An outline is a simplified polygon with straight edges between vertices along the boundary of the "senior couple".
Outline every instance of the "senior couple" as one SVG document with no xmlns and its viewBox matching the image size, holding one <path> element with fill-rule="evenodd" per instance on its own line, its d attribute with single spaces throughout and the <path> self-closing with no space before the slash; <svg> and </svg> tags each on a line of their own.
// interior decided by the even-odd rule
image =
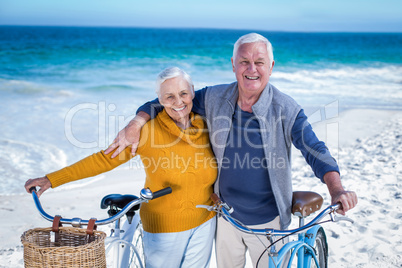
<svg viewBox="0 0 402 268">
<path fill-rule="evenodd" d="M 209 195 L 214 192 L 234 208 L 233 217 L 252 228 L 278 228 L 285 229 L 290 225 L 291 215 L 292 189 L 290 155 L 292 144 L 300 150 L 317 177 L 327 185 L 333 203 L 341 202 L 342 208 L 339 212 L 343 214 L 357 204 L 357 195 L 353 192 L 347 191 L 342 187 L 338 167 L 324 143 L 317 139 L 302 108 L 290 97 L 282 93 L 268 82 L 275 63 L 270 42 L 260 34 L 252 33 L 240 37 L 234 45 L 232 65 L 237 81 L 231 84 L 211 86 L 194 92 L 194 87 L 190 76 L 176 67 L 166 69 L 160 73 L 157 79 L 157 99 L 142 106 L 133 120 L 121 131 L 108 149 L 92 155 L 70 166 L 40 178 L 28 180 L 25 186 L 27 190 L 34 185 L 40 187 L 38 194 L 68 182 L 96 175 L 110 170 L 127 161 L 138 153 L 143 161 L 147 161 L 145 186 L 154 191 L 168 186 L 172 187 L 172 194 L 142 205 L 140 212 L 144 230 L 144 246 L 146 267 L 209 267 L 214 237 L 216 241 L 217 267 L 244 267 L 247 249 L 254 266 L 269 242 L 260 240 L 253 235 L 241 233 L 229 224 L 225 219 L 203 209 L 195 208 L 200 204 L 210 205 Z M 177 157 L 188 160 L 187 165 L 176 164 L 163 169 L 154 165 L 162 157 Z M 259 260 L 262 266 L 268 267 L 268 255 Z M 251 166 L 247 161 L 254 161 Z"/>
</svg>

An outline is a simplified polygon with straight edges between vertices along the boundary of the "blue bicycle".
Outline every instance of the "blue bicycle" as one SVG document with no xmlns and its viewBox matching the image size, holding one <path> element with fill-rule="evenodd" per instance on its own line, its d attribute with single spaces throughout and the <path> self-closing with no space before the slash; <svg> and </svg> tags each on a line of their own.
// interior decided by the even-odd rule
<svg viewBox="0 0 402 268">
<path fill-rule="evenodd" d="M 306 224 L 304 222 L 306 217 L 321 209 L 323 202 L 323 198 L 318 194 L 314 192 L 309 192 L 301 191 L 293 193 L 292 210 L 292 214 L 299 217 L 299 228 L 288 230 L 264 229 L 250 229 L 237 220 L 232 218 L 230 215 L 233 210 L 228 204 L 222 202 L 215 193 L 211 197 L 215 204 L 214 206 L 209 206 L 199 205 L 198 207 L 216 211 L 220 215 L 221 215 L 230 223 L 238 229 L 246 233 L 265 236 L 270 240 L 271 244 L 261 254 L 260 259 L 264 254 L 268 254 L 269 258 L 269 268 L 280 267 L 291 267 L 295 259 L 297 259 L 297 268 L 308 268 L 312 267 L 321 268 L 328 268 L 328 246 L 324 229 L 320 224 L 327 222 L 349 221 L 353 223 L 353 220 L 346 217 L 336 215 L 335 211 L 340 208 L 340 204 L 331 205 L 322 210 L 316 217 Z M 277 252 L 275 245 L 280 240 L 297 234 L 297 240 L 288 242 Z M 326 216 L 330 216 L 328 220 L 322 221 Z M 258 267 L 259 260 L 255 266 Z"/>
</svg>

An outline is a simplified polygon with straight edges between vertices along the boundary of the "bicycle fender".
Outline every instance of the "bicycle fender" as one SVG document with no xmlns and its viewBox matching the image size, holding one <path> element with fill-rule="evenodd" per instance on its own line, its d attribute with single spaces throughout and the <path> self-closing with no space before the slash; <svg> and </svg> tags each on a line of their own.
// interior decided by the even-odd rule
<svg viewBox="0 0 402 268">
<path fill-rule="evenodd" d="M 304 242 L 313 247 L 314 247 L 315 240 L 318 232 L 319 230 L 323 230 L 322 231 L 324 235 L 326 245 L 327 244 L 327 240 L 326 235 L 324 229 L 319 225 L 315 225 L 317 226 L 314 226 L 309 229 L 308 230 L 305 235 Z"/>
</svg>

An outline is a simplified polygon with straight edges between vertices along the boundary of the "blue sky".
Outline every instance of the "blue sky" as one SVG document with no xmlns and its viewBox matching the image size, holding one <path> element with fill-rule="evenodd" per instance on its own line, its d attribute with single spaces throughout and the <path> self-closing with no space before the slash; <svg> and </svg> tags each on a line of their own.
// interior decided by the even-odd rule
<svg viewBox="0 0 402 268">
<path fill-rule="evenodd" d="M 0 0 L 0 25 L 55 25 L 78 26 L 107 26 L 152 27 L 186 27 L 209 28 L 225 28 L 286 31 L 340 31 L 387 32 L 402 32 L 402 0 L 396 0 L 284 0 L 251 0 L 247 1 L 229 0 L 186 0 L 89 0 Z"/>
</svg>

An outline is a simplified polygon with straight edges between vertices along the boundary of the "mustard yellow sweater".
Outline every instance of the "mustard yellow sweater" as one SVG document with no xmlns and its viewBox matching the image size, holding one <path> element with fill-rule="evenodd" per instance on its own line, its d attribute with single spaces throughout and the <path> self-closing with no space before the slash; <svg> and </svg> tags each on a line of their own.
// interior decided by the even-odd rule
<svg viewBox="0 0 402 268">
<path fill-rule="evenodd" d="M 145 168 L 146 176 L 145 186 L 154 191 L 170 186 L 173 193 L 141 205 L 140 214 L 144 230 L 151 233 L 174 232 L 179 232 L 195 228 L 213 217 L 216 213 L 195 207 L 199 204 L 211 205 L 210 196 L 213 191 L 213 185 L 217 176 L 217 165 L 212 151 L 210 147 L 206 124 L 200 116 L 191 114 L 191 127 L 184 130 L 178 127 L 164 109 L 156 118 L 150 121 L 143 127 L 137 152 L 140 156 Z M 103 151 L 94 154 L 72 165 L 47 175 L 53 188 L 68 182 L 94 176 L 113 169 L 131 159 L 131 148 L 129 147 L 116 158 L 111 158 L 112 153 L 105 155 Z"/>
</svg>

